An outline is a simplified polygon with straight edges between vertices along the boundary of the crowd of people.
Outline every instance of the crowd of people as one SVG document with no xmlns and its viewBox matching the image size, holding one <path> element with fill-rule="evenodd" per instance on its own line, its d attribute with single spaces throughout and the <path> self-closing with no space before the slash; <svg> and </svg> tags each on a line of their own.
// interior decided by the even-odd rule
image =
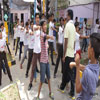
<svg viewBox="0 0 100 100">
<path fill-rule="evenodd" d="M 32 86 L 33 79 L 37 79 L 37 72 L 40 72 L 40 84 L 39 83 L 38 94 L 35 100 L 41 100 L 39 99 L 42 86 L 45 81 L 48 85 L 49 91 L 49 97 L 53 100 L 54 100 L 54 96 L 51 87 L 52 89 L 50 82 L 50 65 L 55 66 L 54 73 L 54 78 L 58 77 L 56 76 L 58 68 L 61 59 L 61 67 L 62 79 L 61 83 L 58 87 L 58 91 L 59 91 L 64 94 L 64 90 L 66 86 L 67 88 L 69 83 L 71 84 L 69 95 L 72 99 L 73 100 L 75 100 L 75 87 L 77 93 L 80 93 L 77 98 L 76 100 L 92 100 L 93 97 L 95 93 L 97 82 L 98 84 L 99 70 L 99 64 L 98 60 L 100 55 L 100 34 L 97 30 L 100 28 L 99 21 L 100 20 L 96 19 L 96 23 L 94 31 L 94 33 L 89 36 L 87 34 L 87 19 L 84 19 L 83 28 L 83 36 L 81 33 L 80 24 L 77 17 L 76 16 L 76 20 L 74 24 L 73 17 L 73 11 L 69 9 L 67 12 L 67 20 L 65 20 L 62 16 L 59 20 L 59 25 L 57 25 L 56 21 L 54 18 L 54 14 L 50 14 L 47 21 L 46 17 L 45 19 L 44 13 L 41 18 L 40 20 L 40 14 L 38 13 L 35 14 L 35 24 L 33 21 L 29 22 L 31 21 L 26 22 L 25 27 L 23 21 L 19 22 L 19 19 L 17 19 L 17 23 L 14 24 L 14 37 L 13 50 L 15 50 L 15 57 L 17 54 L 18 49 L 19 51 L 19 61 L 21 61 L 20 65 L 20 69 L 23 69 L 23 64 L 26 58 L 28 60 L 27 65 L 25 77 L 28 78 L 29 74 L 29 70 L 31 72 L 29 85 L 27 90 L 31 90 Z M 8 66 L 6 54 L 6 32 L 3 24 L 1 24 L 0 41 L 0 85 L 2 84 L 1 80 L 2 76 L 2 68 L 5 74 L 7 73 L 9 77 L 11 82 L 13 81 L 12 78 L 10 70 Z M 90 38 L 90 40 L 88 48 L 88 52 L 89 64 L 85 67 L 86 66 L 80 64 L 81 55 L 81 51 L 86 52 L 87 44 L 87 39 Z M 84 72 L 83 73 L 82 81 L 80 81 L 80 70 Z M 56 62 L 54 62 L 54 50 L 57 57 Z M 80 39 L 83 39 L 82 49 L 80 43 Z M 49 55 L 50 53 L 51 61 L 51 65 L 49 62 Z M 22 52 L 25 52 L 24 53 L 22 56 Z M 39 66 L 40 64 L 40 71 L 39 70 Z M 37 63 L 39 60 L 39 65 Z M 24 47 L 24 51 L 23 50 L 23 45 Z M 28 56 L 27 58 L 27 54 L 28 52 Z M 75 85 L 76 82 L 76 87 Z"/>
</svg>

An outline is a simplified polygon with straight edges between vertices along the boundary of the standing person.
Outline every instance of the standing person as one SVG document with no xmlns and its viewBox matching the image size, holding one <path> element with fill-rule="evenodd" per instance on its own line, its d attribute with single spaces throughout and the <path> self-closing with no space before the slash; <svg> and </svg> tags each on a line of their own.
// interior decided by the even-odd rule
<svg viewBox="0 0 100 100">
<path fill-rule="evenodd" d="M 77 62 L 73 64 L 72 62 L 72 64 L 70 63 L 71 66 L 76 66 L 76 71 L 77 69 L 76 74 L 77 72 L 76 77 L 76 92 L 79 93 L 79 94 L 76 100 L 92 100 L 93 97 L 95 93 L 99 78 L 97 77 L 99 77 L 100 65 L 98 59 L 99 61 L 100 53 L 100 34 L 98 33 L 92 33 L 94 34 L 90 35 L 90 42 L 88 48 L 88 54 L 89 62 L 87 66 L 81 65 L 80 62 L 80 58 L 78 54 L 76 55 L 75 62 Z M 84 72 L 83 73 L 82 79 L 80 82 L 80 70 Z"/>
<path fill-rule="evenodd" d="M 75 99 L 74 94 L 75 96 L 74 91 L 75 87 L 74 84 L 75 82 L 74 77 L 74 73 L 73 69 L 71 69 L 69 65 L 70 63 L 70 62 L 74 61 L 74 52 L 75 38 L 75 34 L 76 32 L 73 20 L 73 11 L 69 9 L 67 12 L 67 16 L 68 22 L 65 27 L 64 34 L 64 42 L 65 40 L 64 47 L 64 54 L 63 58 L 64 66 L 64 70 L 62 78 L 62 81 L 60 86 L 58 90 L 62 92 L 64 92 L 64 90 L 66 86 L 66 84 L 68 84 L 71 80 L 71 86 L 70 93 L 69 94 L 72 99 Z"/>
<path fill-rule="evenodd" d="M 15 46 L 17 37 L 17 31 L 16 24 L 14 24 L 14 29 L 13 27 L 14 33 L 14 39 L 13 46 L 13 50 L 15 50 Z"/>
<path fill-rule="evenodd" d="M 2 77 L 2 68 L 3 64 L 2 66 L 2 61 L 4 61 L 5 67 L 7 71 L 8 76 L 11 82 L 13 81 L 12 78 L 8 64 L 7 58 L 6 55 L 6 43 L 4 39 L 1 37 L 3 36 L 1 32 L 0 33 L 0 87 L 2 85 L 2 81 L 1 83 Z"/>
<path fill-rule="evenodd" d="M 96 19 L 96 24 L 94 30 L 95 33 L 98 33 L 99 28 L 100 30 L 99 19 Z"/>
<path fill-rule="evenodd" d="M 20 37 L 20 28 L 19 19 L 17 19 L 17 42 L 16 46 L 15 57 L 17 55 L 17 51 L 19 47 Z"/>
<path fill-rule="evenodd" d="M 75 20 L 75 25 L 78 21 L 78 17 L 76 17 Z"/>
<path fill-rule="evenodd" d="M 83 24 L 83 36 L 86 36 L 87 34 L 87 19 L 85 17 Z M 83 49 L 85 53 L 86 52 L 87 44 L 87 39 L 83 39 L 82 46 L 81 50 L 83 51 Z"/>
<path fill-rule="evenodd" d="M 21 59 L 22 47 L 23 45 L 25 32 L 24 26 L 24 22 L 22 21 L 21 21 L 20 32 L 20 43 L 19 56 L 19 62 Z"/>
<path fill-rule="evenodd" d="M 35 24 L 33 28 L 34 32 L 34 49 L 33 53 L 32 66 L 31 73 L 30 82 L 28 88 L 29 91 L 32 87 L 32 84 L 34 76 L 35 69 L 37 64 L 37 60 L 39 60 L 40 63 L 40 56 L 41 50 L 40 37 L 41 32 L 39 23 L 40 21 L 40 17 L 39 13 L 36 13 L 35 17 L 36 25 Z"/>
<path fill-rule="evenodd" d="M 38 91 L 38 95 L 36 99 L 37 100 L 41 100 L 39 98 L 41 89 L 43 84 L 45 81 L 45 73 L 47 76 L 48 81 L 49 93 L 49 97 L 53 100 L 54 100 L 54 97 L 52 92 L 51 91 L 50 76 L 50 68 L 48 56 L 48 43 L 47 39 L 53 39 L 53 36 L 50 36 L 46 34 L 47 30 L 47 24 L 45 20 L 41 22 L 42 31 L 41 36 L 41 49 L 40 64 L 40 83 Z"/>
<path fill-rule="evenodd" d="M 54 41 L 53 46 L 54 46 L 55 54 L 57 54 L 56 46 L 56 42 L 57 34 L 58 31 L 56 30 L 53 30 Z M 56 20 L 54 18 L 53 22 L 54 24 L 54 28 L 56 29 Z"/>
<path fill-rule="evenodd" d="M 28 48 L 29 40 L 29 34 L 31 33 L 31 29 L 30 31 L 28 22 L 26 22 L 25 32 L 24 37 L 24 55 L 21 62 L 20 67 L 22 70 L 22 64 L 23 64 L 25 59 L 27 55 Z"/>
<path fill-rule="evenodd" d="M 30 22 L 31 26 L 30 24 L 31 28 L 32 33 L 29 35 L 29 40 L 28 53 L 29 51 L 28 56 L 28 61 L 27 65 L 26 74 L 25 74 L 27 79 L 29 71 L 32 61 L 33 54 L 34 46 L 34 33 L 33 26 L 33 22 Z"/>
<path fill-rule="evenodd" d="M 54 17 L 54 14 L 51 14 L 50 16 L 49 29 L 49 35 L 52 36 L 53 36 L 53 30 L 57 31 L 56 30 L 56 28 L 55 30 L 53 21 Z M 49 39 L 48 42 L 49 40 L 49 49 L 51 52 L 51 59 L 52 65 L 55 65 L 53 58 L 53 44 L 54 40 Z"/>
<path fill-rule="evenodd" d="M 60 24 L 58 34 L 58 58 L 57 56 L 56 64 L 54 72 L 54 78 L 56 78 L 56 75 L 58 68 L 60 60 L 61 58 L 62 70 L 61 68 L 62 71 L 61 72 L 63 73 L 63 60 L 62 62 L 63 54 L 63 50 L 64 36 L 64 32 L 63 34 L 64 30 L 64 19 L 61 17 L 59 21 L 60 21 Z"/>
</svg>

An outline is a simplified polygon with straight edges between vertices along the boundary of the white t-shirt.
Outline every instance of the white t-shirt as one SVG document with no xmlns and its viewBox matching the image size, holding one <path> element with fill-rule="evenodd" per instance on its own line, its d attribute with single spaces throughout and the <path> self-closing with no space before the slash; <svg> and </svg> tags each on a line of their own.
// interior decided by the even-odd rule
<svg viewBox="0 0 100 100">
<path fill-rule="evenodd" d="M 21 37 L 20 36 L 21 25 L 18 25 L 17 28 L 17 37 Z"/>
<path fill-rule="evenodd" d="M 24 45 L 28 45 L 29 43 L 29 35 L 31 30 L 29 30 L 29 33 L 26 33 L 27 29 L 26 31 L 26 27 L 25 29 L 24 40 Z"/>
<path fill-rule="evenodd" d="M 4 39 L 0 39 L 0 52 L 3 52 L 5 49 L 6 43 Z"/>
<path fill-rule="evenodd" d="M 24 27 L 21 26 L 22 29 L 23 27 L 23 30 L 20 29 L 20 42 L 24 42 L 24 39 L 25 31 Z"/>
<path fill-rule="evenodd" d="M 40 32 L 41 34 L 40 30 L 36 30 L 35 32 L 34 30 L 34 39 L 35 37 L 34 42 L 34 53 L 40 53 L 41 52 L 41 48 L 40 37 Z M 35 24 L 33 29 L 37 27 Z"/>
<path fill-rule="evenodd" d="M 28 48 L 30 49 L 34 49 L 34 35 L 29 35 L 29 44 Z"/>
<path fill-rule="evenodd" d="M 3 31 L 2 29 L 2 36 L 5 41 L 6 41 L 6 36 L 7 38 L 6 31 L 5 27 Z"/>
<path fill-rule="evenodd" d="M 49 35 L 52 36 L 53 36 L 53 32 L 52 27 L 54 27 L 54 23 L 50 21 L 49 26 Z M 54 40 L 49 39 L 48 41 L 50 42 L 54 42 Z"/>
<path fill-rule="evenodd" d="M 83 36 L 86 36 L 86 25 L 84 21 L 83 24 Z"/>
<path fill-rule="evenodd" d="M 75 46 L 75 54 L 76 52 L 76 51 L 80 50 L 80 36 L 76 31 L 76 35 Z"/>
<path fill-rule="evenodd" d="M 59 28 L 58 37 L 58 43 L 63 44 L 64 40 L 64 31 L 63 33 L 64 29 L 60 26 Z"/>
<path fill-rule="evenodd" d="M 14 39 L 18 38 L 17 37 L 17 28 L 14 28 Z"/>
<path fill-rule="evenodd" d="M 96 24 L 94 30 L 95 33 L 98 33 L 99 29 L 99 24 Z"/>
</svg>

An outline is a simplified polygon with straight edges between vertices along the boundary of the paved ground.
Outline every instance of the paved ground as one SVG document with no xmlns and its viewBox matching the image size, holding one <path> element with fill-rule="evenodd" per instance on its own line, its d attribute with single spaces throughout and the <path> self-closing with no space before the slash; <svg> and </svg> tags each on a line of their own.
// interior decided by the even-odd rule
<svg viewBox="0 0 100 100">
<path fill-rule="evenodd" d="M 26 79 L 25 76 L 26 67 L 27 63 L 27 61 L 26 59 L 23 65 L 23 67 L 22 71 L 19 67 L 20 63 L 20 61 L 18 61 L 18 54 L 15 58 L 17 63 L 16 64 L 16 65 L 11 67 L 11 71 L 13 78 L 14 82 L 19 79 L 21 82 L 25 84 L 25 88 L 26 92 L 30 94 L 30 100 L 32 100 L 35 96 L 36 97 L 38 89 L 39 82 L 40 78 L 40 76 L 38 73 L 37 78 L 37 82 L 33 82 L 33 87 L 31 91 L 29 93 L 27 90 L 29 82 L 29 78 Z M 57 78 L 55 79 L 53 78 L 54 66 L 51 66 L 51 83 L 52 91 L 54 94 L 55 100 L 63 100 L 61 99 L 66 100 L 70 100 L 69 96 L 68 95 L 68 91 L 66 91 L 66 89 L 64 94 L 61 94 L 58 90 L 57 92 L 58 86 L 61 82 L 61 76 L 62 78 L 61 69 L 61 65 L 60 63 L 59 68 L 57 75 Z M 49 93 L 48 90 L 48 86 L 45 84 L 44 83 L 41 93 L 41 100 L 50 100 L 48 94 Z M 1 89 L 9 84 L 10 84 L 10 82 L 8 78 L 8 76 L 3 74 L 2 81 L 2 86 L 0 88 Z M 100 86 L 99 89 L 98 87 L 96 91 L 98 94 L 98 96 L 96 96 L 92 99 L 95 100 L 100 100 Z M 11 43 L 11 51 L 12 49 L 12 41 L 10 41 Z M 54 59 L 56 62 L 56 55 Z M 15 52 L 13 51 L 12 51 L 13 53 Z M 31 98 L 32 96 L 33 98 Z M 51 65 L 51 62 L 50 63 Z"/>
</svg>

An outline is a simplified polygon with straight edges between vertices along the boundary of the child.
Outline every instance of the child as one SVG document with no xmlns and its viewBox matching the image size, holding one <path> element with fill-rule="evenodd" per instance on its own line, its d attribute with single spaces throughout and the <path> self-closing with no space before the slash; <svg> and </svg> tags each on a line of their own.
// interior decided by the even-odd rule
<svg viewBox="0 0 100 100">
<path fill-rule="evenodd" d="M 40 81 L 41 81 L 39 86 L 38 95 L 36 99 L 36 100 L 40 100 L 39 99 L 41 88 L 42 86 L 45 81 L 45 73 L 47 76 L 48 81 L 49 93 L 49 97 L 53 100 L 54 100 L 53 94 L 51 92 L 50 77 L 50 68 L 48 56 L 48 44 L 47 39 L 53 39 L 53 36 L 50 36 L 46 35 L 47 25 L 46 21 L 45 20 L 41 22 L 42 31 L 41 38 L 41 49 L 40 64 Z"/>
<path fill-rule="evenodd" d="M 4 61 L 5 65 L 5 67 L 7 71 L 8 76 L 11 82 L 13 81 L 12 78 L 9 67 L 8 68 L 8 63 L 6 55 L 6 46 L 5 39 L 2 38 L 2 33 L 0 31 L 0 87 L 2 83 L 1 81 L 2 77 L 2 61 Z"/>
<path fill-rule="evenodd" d="M 93 33 L 90 37 L 90 42 L 88 48 L 88 56 L 89 60 L 90 60 L 88 65 L 85 67 L 85 66 L 80 64 L 80 58 L 78 54 L 76 55 L 75 62 L 77 63 L 70 63 L 71 68 L 72 66 L 76 66 L 77 71 L 75 72 L 77 73 L 76 76 L 76 92 L 79 93 L 80 93 L 77 99 L 78 100 L 92 100 L 94 93 L 95 95 L 96 87 L 98 82 L 99 76 L 99 66 L 100 68 L 99 64 L 98 59 L 100 56 L 100 34 L 98 33 Z M 80 79 L 80 70 L 84 71 L 83 72 L 83 76 L 81 82 Z"/>
<path fill-rule="evenodd" d="M 80 56 L 81 59 L 81 50 L 80 43 L 80 39 L 86 39 L 90 37 L 88 36 L 84 36 L 80 35 L 79 28 L 79 23 L 77 21 L 75 24 L 76 32 L 76 36 L 75 47 L 75 51 L 76 55 L 78 53 Z"/>
</svg>

